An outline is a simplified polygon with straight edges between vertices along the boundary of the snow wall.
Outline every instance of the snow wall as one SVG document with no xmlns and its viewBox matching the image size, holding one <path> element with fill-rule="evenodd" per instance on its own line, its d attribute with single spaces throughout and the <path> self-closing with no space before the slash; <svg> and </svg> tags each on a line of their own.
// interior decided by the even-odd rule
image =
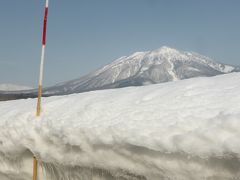
<svg viewBox="0 0 240 180">
<path fill-rule="evenodd" d="M 32 169 L 32 156 L 35 155 L 39 161 L 39 179 L 56 180 L 192 180 L 240 180 L 240 72 L 208 78 L 198 78 L 162 84 L 91 92 L 58 97 L 43 98 L 43 113 L 41 118 L 35 118 L 36 99 L 0 102 L 0 180 L 26 180 L 31 179 Z"/>
</svg>

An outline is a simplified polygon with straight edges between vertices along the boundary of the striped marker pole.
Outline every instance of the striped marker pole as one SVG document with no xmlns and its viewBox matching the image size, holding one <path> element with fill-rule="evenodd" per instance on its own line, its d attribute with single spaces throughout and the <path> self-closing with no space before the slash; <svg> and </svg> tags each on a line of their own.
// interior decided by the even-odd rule
<svg viewBox="0 0 240 180">
<path fill-rule="evenodd" d="M 41 106 L 42 88 L 43 74 L 44 64 L 45 52 L 46 40 L 47 24 L 48 10 L 49 0 L 46 0 L 45 8 L 44 19 L 43 27 L 42 44 L 42 50 L 41 54 L 40 71 L 39 79 L 38 90 L 38 95 L 37 104 L 36 115 L 38 118 L 41 114 Z M 36 158 L 37 157 L 33 157 L 33 180 L 37 180 L 38 172 L 38 162 Z"/>
<path fill-rule="evenodd" d="M 39 116 L 40 116 L 41 112 L 41 104 L 42 88 L 43 73 L 44 65 L 45 49 L 46 43 L 46 39 L 47 25 L 48 9 L 48 2 L 50 1 L 46 0 L 46 2 L 44 18 L 43 32 L 42 39 L 42 51 L 41 56 L 40 73 L 39 77 L 38 92 L 38 98 L 37 107 L 37 111 L 36 115 Z"/>
</svg>

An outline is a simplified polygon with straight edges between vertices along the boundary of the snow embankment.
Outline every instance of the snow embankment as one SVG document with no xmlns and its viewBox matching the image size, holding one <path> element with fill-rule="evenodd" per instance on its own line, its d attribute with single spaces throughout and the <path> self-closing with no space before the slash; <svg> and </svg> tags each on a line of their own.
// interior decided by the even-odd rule
<svg viewBox="0 0 240 180">
<path fill-rule="evenodd" d="M 60 180 L 69 179 L 73 180 L 110 179 L 126 180 L 143 179 L 155 180 L 166 179 L 178 180 L 223 179 L 236 179 L 240 177 L 240 72 L 208 78 L 199 78 L 142 87 L 134 87 L 121 89 L 98 91 L 58 97 L 43 98 L 43 113 L 41 118 L 35 118 L 35 99 L 4 102 L 0 102 L 0 180 L 24 180 L 31 179 L 32 165 L 31 158 L 33 153 L 43 166 L 44 172 L 40 171 L 40 176 L 47 176 L 51 180 L 55 179 Z"/>
</svg>

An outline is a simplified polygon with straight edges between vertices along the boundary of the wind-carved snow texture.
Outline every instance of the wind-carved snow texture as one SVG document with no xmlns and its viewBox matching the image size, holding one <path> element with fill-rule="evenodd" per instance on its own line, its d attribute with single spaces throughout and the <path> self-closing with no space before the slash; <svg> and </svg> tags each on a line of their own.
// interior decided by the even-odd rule
<svg viewBox="0 0 240 180">
<path fill-rule="evenodd" d="M 43 98 L 43 113 L 41 118 L 35 118 L 35 108 L 36 100 L 32 99 L 4 102 L 0 102 L 0 180 L 26 180 L 31 179 L 33 154 L 38 158 L 41 165 L 39 169 L 40 179 L 63 180 L 174 180 L 236 180 L 240 179 L 240 82 L 240 73 L 227 74 L 208 78 L 198 78 L 155 85 L 98 91 L 64 96 Z"/>
</svg>

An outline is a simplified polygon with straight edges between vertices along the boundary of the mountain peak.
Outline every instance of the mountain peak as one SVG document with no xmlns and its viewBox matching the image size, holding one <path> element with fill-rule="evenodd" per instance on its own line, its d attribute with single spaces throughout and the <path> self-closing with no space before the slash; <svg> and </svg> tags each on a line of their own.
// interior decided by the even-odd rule
<svg viewBox="0 0 240 180">
<path fill-rule="evenodd" d="M 167 46 L 163 46 L 159 48 L 151 51 L 136 52 L 128 56 L 124 56 L 118 59 L 113 62 L 114 64 L 117 63 L 127 61 L 141 60 L 142 59 L 146 56 L 150 56 L 154 57 L 163 56 L 171 57 L 180 56 L 184 54 L 184 53 L 176 49 Z"/>
<path fill-rule="evenodd" d="M 161 51 L 179 51 L 175 49 L 167 46 L 163 46 L 159 48 Z"/>
<path fill-rule="evenodd" d="M 168 53 L 178 53 L 180 52 L 176 49 L 166 46 L 162 46 L 162 47 L 156 50 L 153 50 L 159 52 L 163 54 Z"/>
<path fill-rule="evenodd" d="M 145 52 L 136 52 L 134 53 L 130 56 L 128 57 L 141 57 L 147 53 Z"/>
</svg>

